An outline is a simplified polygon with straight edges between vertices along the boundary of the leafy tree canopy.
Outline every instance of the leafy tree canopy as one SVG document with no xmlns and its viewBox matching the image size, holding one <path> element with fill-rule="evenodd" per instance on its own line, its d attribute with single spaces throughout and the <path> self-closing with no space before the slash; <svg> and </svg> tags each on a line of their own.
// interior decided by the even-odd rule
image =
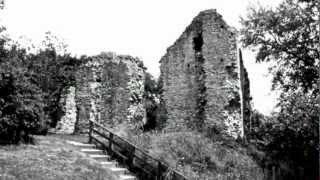
<svg viewBox="0 0 320 180">
<path fill-rule="evenodd" d="M 243 28 L 241 29 L 242 41 L 244 47 L 252 47 L 257 50 L 256 62 L 271 61 L 275 62 L 273 69 L 274 76 L 273 81 L 273 86 L 274 88 L 278 87 L 285 91 L 299 87 L 303 87 L 303 91 L 314 90 L 319 77 L 320 59 L 320 54 L 319 50 L 320 46 L 319 11 L 320 5 L 319 1 L 313 0 L 286 0 L 274 9 L 261 7 L 255 8 L 253 7 L 249 8 L 249 12 L 246 18 L 242 18 L 241 21 Z"/>
<path fill-rule="evenodd" d="M 69 86 L 74 85 L 75 81 L 75 71 L 82 61 L 74 57 L 67 53 L 65 44 L 56 37 L 50 33 L 46 33 L 42 46 L 38 47 L 37 51 L 33 53 L 27 52 L 30 47 L 24 47 L 17 41 L 11 40 L 6 33 L 5 28 L 1 27 L 0 30 L 0 140 L 15 143 L 24 138 L 28 138 L 28 134 L 33 133 L 45 133 L 49 126 L 49 124 L 54 127 L 56 122 L 63 114 L 60 99 L 63 89 Z"/>
<path fill-rule="evenodd" d="M 278 101 L 279 112 L 273 115 L 271 122 L 260 125 L 257 131 L 253 133 L 252 137 L 259 136 L 264 136 L 263 138 L 266 142 L 265 150 L 272 160 L 284 168 L 289 175 L 285 178 L 299 177 L 302 168 L 304 179 L 315 179 L 319 174 L 319 146 L 318 142 L 319 134 L 319 116 L 320 112 L 319 101 L 319 81 L 320 59 L 320 23 L 319 19 L 320 15 L 320 1 L 314 0 L 284 0 L 277 8 L 267 8 L 259 6 L 249 8 L 248 14 L 245 18 L 241 18 L 242 27 L 241 32 L 241 41 L 244 47 L 248 47 L 257 51 L 256 62 L 270 62 L 274 65 L 270 69 L 273 75 L 273 89 L 277 89 L 281 92 Z"/>
</svg>

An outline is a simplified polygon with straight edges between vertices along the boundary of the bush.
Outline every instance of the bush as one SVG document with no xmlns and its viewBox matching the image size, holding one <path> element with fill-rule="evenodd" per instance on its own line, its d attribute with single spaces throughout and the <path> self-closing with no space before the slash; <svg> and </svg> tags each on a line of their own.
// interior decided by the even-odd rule
<svg viewBox="0 0 320 180">
<path fill-rule="evenodd" d="M 0 138 L 1 143 L 17 143 L 21 141 L 31 141 L 29 134 L 34 132 L 44 124 L 44 117 L 42 93 L 41 91 L 34 82 L 33 76 L 32 72 L 28 71 L 23 65 L 24 63 L 25 51 L 19 50 L 14 46 L 8 50 L 0 49 L 2 57 L 0 63 Z"/>
<path fill-rule="evenodd" d="M 50 33 L 46 33 L 46 38 L 42 43 L 46 46 L 41 49 L 37 53 L 33 54 L 27 54 L 27 60 L 26 65 L 28 69 L 34 72 L 34 80 L 39 88 L 41 88 L 44 99 L 48 99 L 46 100 L 44 109 L 46 114 L 50 120 L 50 126 L 55 127 L 57 122 L 61 117 L 63 115 L 63 111 L 60 102 L 60 98 L 63 90 L 70 86 L 75 86 L 75 71 L 82 61 L 66 53 L 66 45 L 57 38 Z M 64 54 L 58 54 L 59 52 Z"/>
<path fill-rule="evenodd" d="M 58 119 L 60 119 L 62 113 L 60 101 L 62 90 L 75 84 L 75 72 L 81 61 L 73 57 L 66 53 L 66 45 L 50 33 L 46 33 L 46 37 L 43 43 L 44 47 L 40 48 L 35 54 L 26 53 L 26 48 L 24 48 L 17 42 L 12 41 L 5 33 L 5 28 L 0 28 L 0 129 L 0 141 L 7 143 L 16 143 L 22 140 L 29 141 L 29 134 L 46 134 L 50 126 L 55 126 Z M 57 53 L 62 51 L 62 55 Z"/>
</svg>

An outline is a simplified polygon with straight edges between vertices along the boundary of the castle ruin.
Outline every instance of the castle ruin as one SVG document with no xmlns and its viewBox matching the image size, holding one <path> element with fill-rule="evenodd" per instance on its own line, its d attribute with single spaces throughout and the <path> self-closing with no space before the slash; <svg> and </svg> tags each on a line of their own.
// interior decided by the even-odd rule
<svg viewBox="0 0 320 180">
<path fill-rule="evenodd" d="M 143 99 L 144 87 L 144 82 L 145 68 L 141 60 L 125 55 L 117 55 L 114 53 L 101 53 L 100 55 L 89 57 L 88 61 L 81 65 L 76 74 L 76 83 L 75 87 L 71 87 L 67 95 L 63 96 L 63 101 L 75 101 L 73 102 L 65 103 L 65 114 L 58 123 L 57 128 L 57 132 L 65 133 L 82 132 L 88 132 L 89 120 L 94 120 L 108 127 L 119 124 L 124 123 L 139 127 L 143 125 L 145 121 L 145 111 Z M 76 107 L 76 113 L 70 113 L 71 109 L 73 112 Z"/>
<path fill-rule="evenodd" d="M 192 22 L 174 44 L 167 49 L 167 53 L 160 59 L 161 67 L 160 66 L 163 88 L 162 101 L 165 107 L 167 114 L 167 118 L 165 128 L 168 131 L 195 130 L 215 132 L 225 131 L 234 136 L 243 135 L 243 131 L 242 118 L 246 119 L 247 117 L 241 117 L 241 97 L 242 97 L 245 104 L 243 111 L 247 112 L 250 107 L 249 81 L 246 72 L 238 58 L 237 42 L 236 41 L 237 33 L 235 29 L 227 25 L 220 15 L 214 10 L 209 10 L 201 12 L 194 18 Z M 241 75 L 246 75 L 240 84 L 239 73 L 240 66 L 243 69 Z M 243 96 L 240 95 L 240 86 L 247 88 L 243 92 Z"/>
<path fill-rule="evenodd" d="M 249 121 L 250 111 L 250 95 L 248 75 L 243 65 L 241 54 L 237 48 L 237 30 L 227 25 L 220 15 L 214 10 L 205 10 L 195 17 L 191 23 L 174 44 L 167 49 L 167 53 L 160 60 L 161 79 L 162 85 L 161 104 L 165 110 L 166 120 L 164 127 L 166 131 L 173 131 L 194 130 L 217 133 L 226 132 L 234 137 L 243 136 L 246 127 L 242 123 Z M 57 126 L 59 132 L 84 132 L 88 130 L 89 119 L 94 120 L 106 126 L 111 127 L 118 124 L 125 123 L 141 128 L 145 122 L 146 115 L 143 98 L 145 69 L 141 61 L 130 56 L 120 56 L 113 53 L 101 53 L 100 55 L 91 57 L 79 69 L 76 74 L 76 86 L 69 89 L 70 95 L 65 95 L 64 100 L 75 102 L 66 104 L 66 112 Z"/>
</svg>

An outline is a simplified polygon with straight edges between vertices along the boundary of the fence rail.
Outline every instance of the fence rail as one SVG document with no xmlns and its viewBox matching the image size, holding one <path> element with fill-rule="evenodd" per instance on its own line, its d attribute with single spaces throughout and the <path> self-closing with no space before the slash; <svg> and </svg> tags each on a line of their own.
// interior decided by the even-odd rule
<svg viewBox="0 0 320 180">
<path fill-rule="evenodd" d="M 131 143 L 127 140 L 119 136 L 114 133 L 109 129 L 98 123 L 94 121 L 90 120 L 89 123 L 89 143 L 96 143 L 106 151 L 112 156 L 120 160 L 127 165 L 132 171 L 137 172 L 138 176 L 144 179 L 167 180 L 185 180 L 189 179 L 183 175 L 172 168 L 169 165 L 162 161 L 153 157 L 149 154 L 143 150 Z"/>
</svg>

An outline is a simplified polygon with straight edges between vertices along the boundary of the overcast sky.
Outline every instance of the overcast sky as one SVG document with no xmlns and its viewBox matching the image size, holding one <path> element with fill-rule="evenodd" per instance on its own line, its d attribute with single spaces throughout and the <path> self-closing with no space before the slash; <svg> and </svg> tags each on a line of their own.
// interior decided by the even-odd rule
<svg viewBox="0 0 320 180">
<path fill-rule="evenodd" d="M 159 60 L 166 53 L 166 48 L 173 44 L 175 40 L 179 37 L 192 20 L 200 11 L 208 9 L 216 9 L 230 26 L 240 29 L 239 16 L 245 16 L 247 5 L 259 3 L 263 5 L 274 6 L 278 4 L 281 0 L 170 0 L 68 0 L 5 0 L 5 9 L 0 12 L 0 23 L 6 26 L 9 33 L 12 37 L 17 38 L 20 36 L 25 36 L 35 42 L 42 40 L 45 32 L 49 31 L 61 38 L 69 45 L 69 51 L 79 55 L 84 54 L 91 55 L 98 54 L 102 51 L 112 51 L 118 54 L 127 54 L 141 58 L 151 74 L 157 77 L 159 74 Z M 254 64 L 254 54 L 246 49 L 243 53 L 244 58 L 244 62 L 248 71 L 251 84 L 251 94 L 253 98 L 254 107 L 266 114 L 270 113 L 275 103 L 275 95 L 270 94 L 270 77 L 268 77 L 267 65 Z"/>
</svg>

